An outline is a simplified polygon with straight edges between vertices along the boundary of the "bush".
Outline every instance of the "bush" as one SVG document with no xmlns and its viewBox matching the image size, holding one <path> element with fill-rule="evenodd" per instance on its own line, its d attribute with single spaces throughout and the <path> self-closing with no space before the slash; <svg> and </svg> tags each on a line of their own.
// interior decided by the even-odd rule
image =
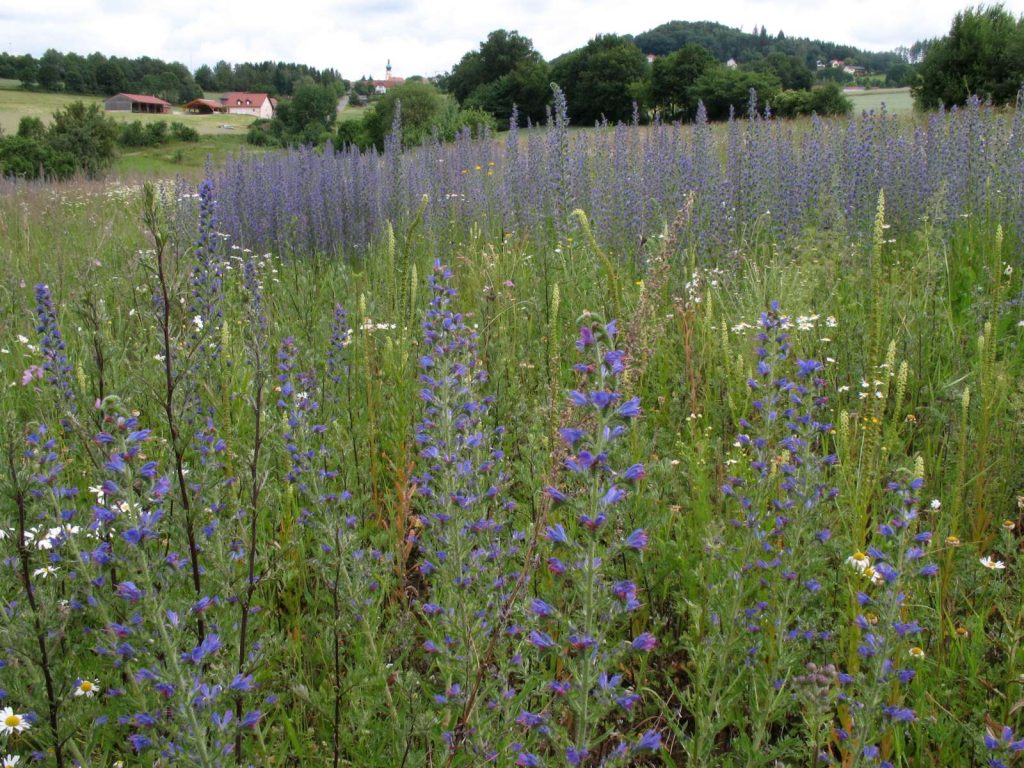
<svg viewBox="0 0 1024 768">
<path fill-rule="evenodd" d="M 47 133 L 47 142 L 55 152 L 70 154 L 74 158 L 77 168 L 93 179 L 98 176 L 113 162 L 116 155 L 116 145 L 119 129 L 116 123 L 105 116 L 99 103 L 87 106 L 78 100 L 53 114 L 53 123 Z"/>
<path fill-rule="evenodd" d="M 192 127 L 179 122 L 172 122 L 170 125 L 171 135 L 177 140 L 185 142 L 199 142 L 199 133 Z"/>
<path fill-rule="evenodd" d="M 835 83 L 830 83 L 824 86 L 811 90 L 811 111 L 821 116 L 832 116 L 849 115 L 853 109 L 853 102 L 844 95 L 839 85 Z"/>
<path fill-rule="evenodd" d="M 750 102 L 750 91 L 755 91 L 759 103 L 758 110 L 765 103 L 774 104 L 781 89 L 778 78 L 770 74 L 731 69 L 724 66 L 719 66 L 710 69 L 700 76 L 694 85 L 694 95 L 705 104 L 708 120 L 720 120 L 729 119 L 731 109 L 737 117 L 747 115 Z"/>
<path fill-rule="evenodd" d="M 365 149 L 372 145 L 372 141 L 365 127 L 364 120 L 344 120 L 338 122 L 335 140 L 336 146 L 340 148 L 348 145 L 352 145 L 361 149 Z"/>
<path fill-rule="evenodd" d="M 838 84 L 833 82 L 809 91 L 802 90 L 798 91 L 792 90 L 783 91 L 770 104 L 773 113 L 779 117 L 795 117 L 805 115 L 816 114 L 820 116 L 832 116 L 847 115 L 853 110 L 853 104 L 842 92 Z"/>
<path fill-rule="evenodd" d="M 18 135 L 0 139 L 0 176 L 12 176 L 27 179 L 47 178 L 52 179 L 66 179 L 74 175 L 77 169 L 75 157 L 67 152 L 54 150 L 44 139 L 28 137 Z"/>
<path fill-rule="evenodd" d="M 494 116 L 489 112 L 479 108 L 459 109 L 447 116 L 449 121 L 441 129 L 441 137 L 445 140 L 453 140 L 463 131 L 468 129 L 473 137 L 482 137 L 485 132 L 494 132 L 497 128 L 497 122 Z"/>
<path fill-rule="evenodd" d="M 272 146 L 280 146 L 281 143 L 276 133 L 274 125 L 271 120 L 263 119 L 258 119 L 251 123 L 248 128 L 246 136 L 246 142 L 251 145 L 263 147 Z"/>
<path fill-rule="evenodd" d="M 163 122 L 153 122 L 146 125 L 146 133 L 149 140 L 149 146 L 158 146 L 165 143 L 169 140 L 169 133 L 167 124 Z"/>
<path fill-rule="evenodd" d="M 389 90 L 363 117 L 364 127 L 373 144 L 382 148 L 386 137 L 391 133 L 397 103 L 401 103 L 402 146 L 415 146 L 431 135 L 434 126 L 443 126 L 450 114 L 450 110 L 454 103 L 451 97 L 443 94 L 432 84 L 425 82 L 406 82 Z"/>
<path fill-rule="evenodd" d="M 20 119 L 17 134 L 18 136 L 24 138 L 38 139 L 40 140 L 44 138 L 46 133 L 46 128 L 40 117 L 24 116 Z"/>
<path fill-rule="evenodd" d="M 121 146 L 133 148 L 150 146 L 149 142 L 150 138 L 147 134 L 141 121 L 134 121 L 121 126 L 118 142 Z"/>
</svg>

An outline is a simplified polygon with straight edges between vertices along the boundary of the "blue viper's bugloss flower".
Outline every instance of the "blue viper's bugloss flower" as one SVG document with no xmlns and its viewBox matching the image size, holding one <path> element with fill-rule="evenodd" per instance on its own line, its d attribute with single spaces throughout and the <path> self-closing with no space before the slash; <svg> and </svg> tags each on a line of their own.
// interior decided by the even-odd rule
<svg viewBox="0 0 1024 768">
<path fill-rule="evenodd" d="M 734 118 L 724 151 L 701 103 L 692 130 L 681 134 L 671 124 L 656 122 L 639 132 L 626 125 L 606 131 L 569 136 L 565 94 L 556 90 L 549 130 L 524 136 L 510 129 L 503 152 L 497 152 L 492 138 L 465 139 L 414 153 L 402 152 L 400 142 L 387 141 L 383 152 L 345 147 L 322 153 L 304 147 L 264 156 L 228 158 L 215 181 L 221 230 L 259 250 L 307 256 L 336 252 L 342 243 L 346 258 L 361 259 L 389 222 L 398 221 L 410 203 L 428 195 L 421 226 L 428 242 L 466 242 L 473 225 L 494 231 L 500 226 L 538 243 L 553 233 L 565 240 L 573 208 L 588 209 L 595 237 L 603 250 L 639 260 L 645 238 L 665 226 L 664 213 L 688 206 L 687 192 L 699 189 L 679 248 L 693 249 L 699 259 L 743 248 L 746 231 L 736 222 L 755 221 L 776 243 L 794 239 L 808 227 L 845 228 L 853 234 L 869 234 L 880 188 L 885 190 L 893 230 L 916 225 L 924 217 L 946 231 L 998 194 L 1018 231 L 1024 228 L 1024 191 L 1020 184 L 1020 131 L 1003 128 L 1004 115 L 972 97 L 962 108 L 931 113 L 925 125 L 901 125 L 898 115 L 876 110 L 844 119 L 811 119 L 811 130 L 794 132 L 760 112 L 756 119 Z"/>
<path fill-rule="evenodd" d="M 541 539 L 554 551 L 547 559 L 547 571 L 559 579 L 557 594 L 532 602 L 531 616 L 537 627 L 527 634 L 527 642 L 541 653 L 559 655 L 561 673 L 548 683 L 551 711 L 569 710 L 557 719 L 574 722 L 571 734 L 555 728 L 544 734 L 529 734 L 528 740 L 547 741 L 551 749 L 561 751 L 569 765 L 583 765 L 601 737 L 598 723 L 611 712 L 628 716 L 640 697 L 626 687 L 624 676 L 614 670 L 628 666 L 630 654 L 650 652 L 659 645 L 653 633 L 645 631 L 632 636 L 629 621 L 616 621 L 639 608 L 637 584 L 605 573 L 605 565 L 626 551 L 642 552 L 648 545 L 648 533 L 642 528 L 625 535 L 621 533 L 625 520 L 622 508 L 645 475 L 643 464 L 632 464 L 620 469 L 615 460 L 616 446 L 634 419 L 642 414 L 638 397 L 624 398 L 617 386 L 626 369 L 626 353 L 616 348 L 617 325 L 590 318 L 580 329 L 576 345 L 582 360 L 575 368 L 580 381 L 566 394 L 575 422 L 558 431 L 571 454 L 565 458 L 561 484 L 544 488 L 544 495 L 552 501 L 554 521 L 545 527 Z M 628 754 L 628 745 L 621 741 L 608 756 Z"/>
<path fill-rule="evenodd" d="M 199 184 L 199 215 L 198 234 L 194 252 L 195 259 L 191 277 L 191 298 L 190 307 L 193 338 L 203 346 L 214 345 L 209 357 L 216 359 L 221 341 L 218 327 L 223 319 L 224 288 L 223 283 L 223 258 L 220 234 L 217 230 L 216 204 L 213 181 L 207 177 Z"/>
<path fill-rule="evenodd" d="M 328 379 L 338 387 L 348 372 L 347 357 L 347 348 L 351 342 L 352 332 L 345 309 L 340 304 L 335 306 L 332 320 L 326 367 Z M 336 389 L 332 394 L 337 397 Z"/>
<path fill-rule="evenodd" d="M 36 284 L 35 289 L 36 307 L 35 305 L 36 323 L 35 329 L 39 336 L 46 381 L 57 389 L 65 409 L 72 415 L 78 410 L 71 375 L 71 367 L 66 354 L 66 344 L 60 331 L 49 287 L 44 284 Z"/>
<path fill-rule="evenodd" d="M 863 554 L 865 567 L 861 570 L 850 565 L 850 577 L 863 582 L 863 589 L 857 593 L 858 604 L 871 608 L 871 618 L 861 613 L 853 621 L 861 636 L 856 650 L 863 661 L 858 673 L 851 677 L 850 699 L 861 711 L 851 735 L 855 746 L 860 745 L 865 754 L 875 749 L 890 730 L 916 720 L 918 715 L 905 699 L 909 696 L 907 686 L 917 677 L 913 665 L 926 654 L 916 644 L 925 633 L 920 617 L 913 614 L 919 601 L 909 599 L 910 591 L 919 582 L 934 576 L 939 569 L 932 564 L 920 565 L 928 556 L 927 547 L 932 538 L 930 532 L 919 530 L 919 490 L 924 483 L 919 477 L 908 481 L 893 481 L 887 484 L 887 507 L 882 510 L 883 517 L 877 522 L 872 543 Z"/>
<path fill-rule="evenodd" d="M 515 664 L 514 643 L 523 630 L 506 609 L 521 572 L 520 539 L 509 522 L 515 505 L 502 494 L 506 479 L 501 441 L 504 430 L 487 422 L 492 398 L 484 392 L 489 377 L 477 353 L 477 334 L 454 305 L 457 298 L 451 270 L 437 261 L 428 280 L 432 297 L 422 322 L 423 336 L 419 359 L 422 417 L 414 429 L 419 457 L 416 476 L 417 506 L 425 525 L 416 538 L 419 573 L 429 585 L 429 597 L 421 605 L 429 637 L 421 646 L 429 655 L 436 685 L 447 689 L 434 695 L 434 701 L 459 713 L 465 698 L 447 693 L 453 681 L 460 691 L 480 687 L 475 693 L 488 704 L 464 731 L 445 740 L 448 750 L 469 749 L 484 756 L 505 738 L 498 732 L 518 716 L 509 709 L 503 719 L 487 712 L 511 706 L 501 689 L 507 686 L 498 674 L 475 676 L 486 648 L 494 647 L 490 662 L 499 669 Z M 534 637 L 529 639 L 541 648 L 549 639 Z"/>
</svg>

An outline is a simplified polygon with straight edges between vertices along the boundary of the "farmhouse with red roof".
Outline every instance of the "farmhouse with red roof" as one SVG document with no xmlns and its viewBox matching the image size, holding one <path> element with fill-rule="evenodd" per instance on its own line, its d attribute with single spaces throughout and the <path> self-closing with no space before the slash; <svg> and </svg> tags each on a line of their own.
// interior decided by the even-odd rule
<svg viewBox="0 0 1024 768">
<path fill-rule="evenodd" d="M 221 103 L 229 114 L 249 115 L 261 118 L 271 119 L 277 102 L 266 93 L 234 92 L 224 93 L 220 100 Z"/>
</svg>

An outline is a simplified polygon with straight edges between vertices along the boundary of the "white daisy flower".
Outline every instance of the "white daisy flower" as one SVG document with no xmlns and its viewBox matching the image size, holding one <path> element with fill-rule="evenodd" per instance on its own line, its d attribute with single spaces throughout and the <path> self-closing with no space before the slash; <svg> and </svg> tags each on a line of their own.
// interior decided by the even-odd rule
<svg viewBox="0 0 1024 768">
<path fill-rule="evenodd" d="M 6 707 L 0 710 L 0 734 L 7 735 L 28 730 L 30 726 L 24 715 L 15 714 L 11 707 Z"/>
<path fill-rule="evenodd" d="M 0 768 L 15 768 L 20 762 L 21 756 L 8 754 L 0 760 Z"/>
<path fill-rule="evenodd" d="M 847 565 L 851 566 L 859 572 L 863 573 L 871 566 L 871 560 L 869 556 L 862 552 L 856 552 L 846 560 Z"/>
<path fill-rule="evenodd" d="M 101 689 L 97 681 L 91 681 L 83 678 L 78 684 L 73 691 L 73 695 L 77 697 L 85 697 L 90 698 L 99 693 Z"/>
<path fill-rule="evenodd" d="M 992 570 L 1004 570 L 1006 566 L 1004 562 L 999 560 L 994 559 L 991 555 L 985 557 L 980 559 L 980 563 L 985 567 Z"/>
</svg>

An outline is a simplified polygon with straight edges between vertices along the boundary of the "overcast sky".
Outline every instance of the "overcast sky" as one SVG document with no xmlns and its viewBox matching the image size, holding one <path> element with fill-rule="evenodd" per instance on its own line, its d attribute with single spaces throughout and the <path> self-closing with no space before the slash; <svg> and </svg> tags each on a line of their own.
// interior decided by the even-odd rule
<svg viewBox="0 0 1024 768">
<path fill-rule="evenodd" d="M 6 52 L 39 55 L 49 48 L 85 54 L 94 51 L 133 58 L 145 55 L 182 62 L 194 70 L 203 63 L 281 60 L 337 69 L 345 78 L 382 77 L 389 57 L 396 75 L 435 75 L 446 71 L 494 29 L 516 30 L 530 39 L 547 60 L 578 47 L 598 33 L 638 34 L 670 20 L 709 20 L 751 31 L 756 24 L 777 32 L 850 44 L 869 50 L 888 50 L 947 32 L 954 14 L 972 3 L 953 0 L 721 0 L 712 3 L 642 2 L 623 0 L 351 0 L 45 0 L 0 0 L 0 45 Z M 1016 16 L 1024 12 L 1024 0 L 1007 0 L 1003 5 Z"/>
</svg>

